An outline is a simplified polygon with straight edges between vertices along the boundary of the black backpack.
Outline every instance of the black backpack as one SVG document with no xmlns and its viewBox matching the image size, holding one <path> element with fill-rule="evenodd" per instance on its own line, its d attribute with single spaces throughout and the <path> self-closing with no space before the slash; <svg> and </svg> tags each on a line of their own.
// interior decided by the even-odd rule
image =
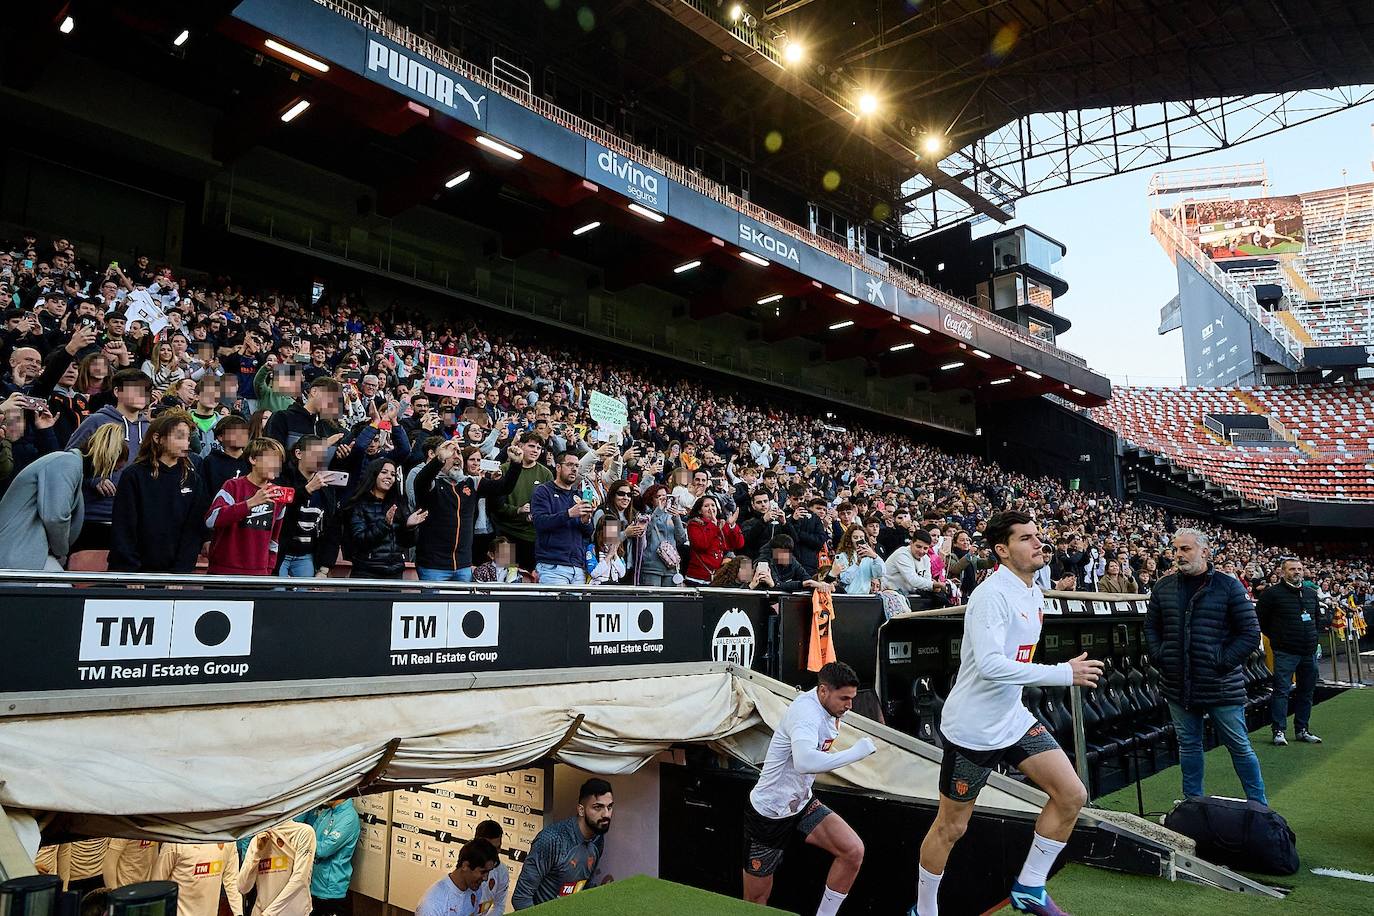
<svg viewBox="0 0 1374 916">
<path fill-rule="evenodd" d="M 1271 809 L 1245 800 L 1219 797 L 1189 798 L 1177 804 L 1164 820 L 1164 826 L 1197 841 L 1197 856 L 1213 863 L 1244 871 L 1276 875 L 1290 875 L 1297 872 L 1299 864 L 1295 835 L 1281 815 Z"/>
</svg>

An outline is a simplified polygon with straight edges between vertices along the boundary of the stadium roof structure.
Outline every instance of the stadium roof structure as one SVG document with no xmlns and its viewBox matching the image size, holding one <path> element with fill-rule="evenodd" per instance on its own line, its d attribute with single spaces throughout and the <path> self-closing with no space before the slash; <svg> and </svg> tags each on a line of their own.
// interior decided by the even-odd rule
<svg viewBox="0 0 1374 916">
<path fill-rule="evenodd" d="M 899 163 L 916 165 L 899 201 L 904 231 L 913 236 L 974 215 L 1003 219 L 1018 197 L 1228 147 L 1374 99 L 1374 5 L 1354 0 L 1250 0 L 1213 4 L 1136 0 L 784 0 L 661 0 L 653 5 L 722 48 L 743 43 L 759 51 L 754 70 L 841 122 L 854 124 L 862 92 L 872 92 L 882 126 L 873 145 Z"/>
</svg>

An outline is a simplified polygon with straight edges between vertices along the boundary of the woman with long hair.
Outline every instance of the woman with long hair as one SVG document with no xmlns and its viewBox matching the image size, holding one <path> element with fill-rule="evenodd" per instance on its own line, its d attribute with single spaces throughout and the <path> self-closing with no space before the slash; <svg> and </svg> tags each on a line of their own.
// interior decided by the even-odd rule
<svg viewBox="0 0 1374 916">
<path fill-rule="evenodd" d="M 108 425 L 97 430 L 80 448 L 54 452 L 37 459 L 18 473 L 0 501 L 0 530 L 5 534 L 0 540 L 0 568 L 57 571 L 63 568 L 62 561 L 68 557 L 82 527 L 84 516 L 83 480 L 93 477 L 108 477 L 128 460 L 128 447 L 120 427 Z"/>
<path fill-rule="evenodd" d="M 593 517 L 593 528 L 598 528 L 603 520 L 610 518 L 618 523 L 623 534 L 627 569 L 632 571 L 637 567 L 639 556 L 644 550 L 643 538 L 646 532 L 649 514 L 636 505 L 636 496 L 634 485 L 625 479 L 616 479 L 607 485 L 604 498 Z"/>
<path fill-rule="evenodd" d="M 717 571 L 710 583 L 710 587 L 714 588 L 755 590 L 773 588 L 773 582 L 770 568 L 765 564 L 756 564 L 749 556 L 741 555 L 732 558 L 724 563 Z"/>
<path fill-rule="evenodd" d="M 831 574 L 837 578 L 846 595 L 864 595 L 876 593 L 880 589 L 885 566 L 876 551 L 874 544 L 870 543 L 865 528 L 859 525 L 852 525 L 842 537 L 832 561 Z"/>
<path fill-rule="evenodd" d="M 399 465 L 388 457 L 374 460 L 366 466 L 356 491 L 344 508 L 343 536 L 346 554 L 352 565 L 350 577 L 401 579 L 405 566 L 405 551 L 414 541 L 416 528 L 428 518 L 428 511 L 423 509 L 406 515 L 404 496 L 401 489 Z"/>
<path fill-rule="evenodd" d="M 201 477 L 188 457 L 194 423 L 184 411 L 170 410 L 151 420 L 135 461 L 122 473 L 114 499 L 109 570 L 137 572 L 192 572 L 206 537 L 205 515 L 209 500 Z"/>
<path fill-rule="evenodd" d="M 649 587 L 671 587 L 681 582 L 681 563 L 678 545 L 685 545 L 688 541 L 681 511 L 671 499 L 668 487 L 654 484 L 643 493 L 644 508 L 650 515 L 646 528 L 644 543 L 636 569 L 638 584 Z"/>
<path fill-rule="evenodd" d="M 88 412 L 94 412 L 102 407 L 114 403 L 112 384 L 113 372 L 108 358 L 102 351 L 87 355 L 80 361 L 74 388 L 86 398 Z"/>
<path fill-rule="evenodd" d="M 685 574 L 688 583 L 698 586 L 706 586 L 724 561 L 726 552 L 741 549 L 744 545 L 743 534 L 736 523 L 739 512 L 738 507 L 724 519 L 719 517 L 719 506 L 714 496 L 706 495 L 697 499 L 688 517 L 687 532 L 691 553 Z"/>
<path fill-rule="evenodd" d="M 265 429 L 273 413 L 270 409 L 260 409 L 251 414 L 249 421 L 249 437 L 250 441 L 254 439 L 266 437 Z"/>
<path fill-rule="evenodd" d="M 182 378 L 184 374 L 176 357 L 171 342 L 163 339 L 152 348 L 151 357 L 143 362 L 142 371 L 152 379 L 154 390 L 166 390 Z"/>
</svg>

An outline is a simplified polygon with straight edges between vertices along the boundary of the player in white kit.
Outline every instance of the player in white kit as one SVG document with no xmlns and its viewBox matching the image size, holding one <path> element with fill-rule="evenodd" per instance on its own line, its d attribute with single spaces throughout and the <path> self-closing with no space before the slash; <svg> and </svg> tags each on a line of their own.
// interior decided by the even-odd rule
<svg viewBox="0 0 1374 916">
<path fill-rule="evenodd" d="M 863 861 L 863 844 L 852 828 L 811 794 L 815 775 L 835 770 L 868 757 L 877 749 L 869 737 L 862 737 L 852 748 L 837 752 L 830 751 L 839 733 L 839 719 L 852 708 L 859 681 L 852 667 L 840 662 L 831 662 L 818 671 L 818 687 L 796 698 L 772 735 L 759 782 L 750 793 L 745 819 L 744 899 L 765 905 L 771 893 L 774 875 L 792 832 L 798 832 L 807 842 L 831 853 L 834 857 L 816 916 L 834 916 L 846 897 Z"/>
<path fill-rule="evenodd" d="M 938 813 L 921 846 L 917 902 L 907 916 L 938 916 L 937 892 L 951 849 L 967 828 L 977 796 L 994 768 L 1003 762 L 1016 766 L 1050 796 L 1037 822 L 1031 849 L 1009 895 L 1013 910 L 1045 916 L 1066 916 L 1049 897 L 1045 885 L 1050 869 L 1065 846 L 1086 798 L 1086 792 L 1065 752 L 1022 703 L 1022 687 L 1031 685 L 1095 687 L 1104 665 L 1083 655 L 1055 666 L 1032 662 L 1040 637 L 1044 603 L 1044 593 L 1032 583 L 1035 572 L 1046 562 L 1034 520 L 1023 512 L 1009 511 L 992 516 L 983 532 L 1000 565 L 972 594 L 965 615 L 958 677 L 943 708 L 940 729 L 944 742 Z"/>
</svg>

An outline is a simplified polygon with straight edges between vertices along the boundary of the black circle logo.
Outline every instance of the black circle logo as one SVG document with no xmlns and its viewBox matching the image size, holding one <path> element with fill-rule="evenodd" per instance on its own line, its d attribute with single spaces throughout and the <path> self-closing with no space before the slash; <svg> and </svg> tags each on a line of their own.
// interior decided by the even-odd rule
<svg viewBox="0 0 1374 916">
<path fill-rule="evenodd" d="M 652 631 L 654 625 L 655 619 L 653 612 L 648 609 L 644 609 L 639 612 L 637 619 L 637 625 L 640 632 L 646 634 Z"/>
<path fill-rule="evenodd" d="M 475 639 L 481 635 L 485 628 L 485 619 L 484 615 L 477 611 L 473 610 L 467 612 L 464 616 L 461 625 L 462 630 L 465 636 L 469 639 Z"/>
<path fill-rule="evenodd" d="M 220 646 L 229 637 L 232 627 L 232 623 L 229 617 L 221 611 L 215 610 L 210 610 L 202 613 L 197 620 L 194 630 L 197 641 L 202 645 L 208 647 Z"/>
</svg>

